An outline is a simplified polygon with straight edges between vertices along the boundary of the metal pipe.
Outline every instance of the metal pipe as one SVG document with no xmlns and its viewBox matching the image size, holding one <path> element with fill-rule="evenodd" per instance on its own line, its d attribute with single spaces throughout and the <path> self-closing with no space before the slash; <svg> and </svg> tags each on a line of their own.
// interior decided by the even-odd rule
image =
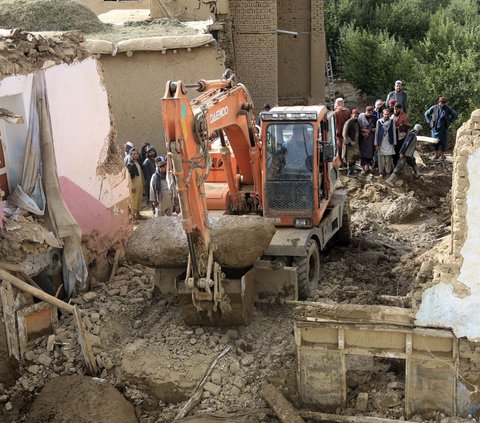
<svg viewBox="0 0 480 423">
<path fill-rule="evenodd" d="M 298 32 L 293 31 L 283 30 L 278 29 L 276 30 L 278 34 L 292 35 L 292 36 L 296 37 L 298 36 Z"/>
</svg>

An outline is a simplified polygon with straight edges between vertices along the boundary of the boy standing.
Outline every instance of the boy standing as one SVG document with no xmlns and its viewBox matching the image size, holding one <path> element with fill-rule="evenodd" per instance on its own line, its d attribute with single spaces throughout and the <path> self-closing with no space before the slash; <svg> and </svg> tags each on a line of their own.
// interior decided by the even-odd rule
<svg viewBox="0 0 480 423">
<path fill-rule="evenodd" d="M 157 216 L 171 216 L 174 209 L 175 199 L 174 191 L 176 191 L 172 185 L 170 188 L 167 178 L 167 173 L 166 162 L 164 158 L 159 156 L 155 158 L 157 168 L 156 171 L 151 177 L 149 198 L 152 204 L 157 209 Z"/>
</svg>

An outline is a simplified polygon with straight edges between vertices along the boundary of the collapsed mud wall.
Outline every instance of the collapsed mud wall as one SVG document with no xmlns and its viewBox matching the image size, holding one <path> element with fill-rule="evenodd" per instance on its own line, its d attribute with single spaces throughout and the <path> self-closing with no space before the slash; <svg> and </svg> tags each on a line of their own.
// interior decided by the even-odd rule
<svg viewBox="0 0 480 423">
<path fill-rule="evenodd" d="M 165 153 L 163 122 L 162 117 L 161 100 L 164 95 L 167 80 L 181 80 L 187 82 L 194 82 L 200 79 L 216 79 L 221 77 L 224 71 L 224 54 L 210 35 L 201 35 L 202 40 L 207 39 L 202 45 L 195 45 L 195 37 L 183 37 L 193 40 L 191 46 L 185 43 L 180 43 L 182 37 L 159 37 L 151 42 L 149 48 L 144 47 L 139 50 L 131 50 L 119 52 L 114 55 L 105 51 L 101 54 L 99 60 L 103 66 L 105 78 L 105 85 L 109 93 L 111 106 L 117 129 L 117 143 L 122 149 L 124 143 L 130 139 L 138 148 L 146 141 L 157 147 L 159 153 Z M 188 94 L 194 97 L 198 95 L 197 91 L 193 91 Z M 161 38 L 168 39 L 176 38 L 179 40 L 161 41 Z M 98 52 L 92 44 L 90 48 L 93 53 Z"/>
<path fill-rule="evenodd" d="M 477 311 L 480 304 L 480 282 L 478 277 L 480 258 L 480 241 L 478 237 L 478 233 L 480 226 L 480 109 L 472 113 L 470 120 L 462 125 L 458 131 L 454 154 L 453 182 L 452 187 L 452 235 L 451 254 L 442 260 L 435 270 L 433 284 L 423 292 L 421 303 L 416 316 L 416 323 L 420 325 L 452 328 L 457 337 L 466 337 L 470 340 L 476 341 L 480 340 L 480 316 Z"/>
<path fill-rule="evenodd" d="M 6 40 L 16 55 L 13 65 L 20 63 L 23 74 L 0 78 L 0 105 L 24 118 L 24 124 L 12 125 L 0 120 L 0 126 L 10 192 L 22 181 L 26 143 L 31 109 L 33 70 L 44 68 L 46 86 L 56 160 L 57 172 L 62 196 L 70 211 L 80 226 L 87 252 L 87 262 L 99 263 L 99 268 L 108 269 L 105 264 L 109 250 L 121 244 L 131 230 L 128 217 L 129 188 L 122 157 L 115 143 L 115 130 L 109 107 L 108 96 L 104 85 L 101 67 L 78 43 L 84 39 L 78 39 L 75 45 L 65 45 L 66 53 L 77 60 L 69 59 L 70 65 L 61 59 L 65 52 L 60 38 L 55 47 L 47 47 L 51 44 L 47 35 L 29 37 L 33 44 L 37 39 L 39 44 L 47 46 L 39 49 L 46 57 L 42 57 L 29 50 L 26 55 L 23 34 Z"/>
</svg>

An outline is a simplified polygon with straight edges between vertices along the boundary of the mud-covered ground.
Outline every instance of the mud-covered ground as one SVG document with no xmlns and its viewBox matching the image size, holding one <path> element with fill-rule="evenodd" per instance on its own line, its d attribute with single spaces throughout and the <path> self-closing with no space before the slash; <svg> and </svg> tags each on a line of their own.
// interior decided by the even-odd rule
<svg viewBox="0 0 480 423">
<path fill-rule="evenodd" d="M 75 300 L 82 309 L 99 367 L 99 377 L 114 386 L 135 408 L 137 419 L 142 422 L 171 422 L 189 397 L 197 382 L 215 357 L 230 346 L 231 350 L 219 361 L 203 391 L 200 404 L 194 408 L 193 414 L 216 413 L 258 412 L 246 417 L 226 417 L 225 422 L 278 422 L 269 412 L 260 392 L 262 384 L 269 381 L 279 388 L 294 405 L 300 408 L 296 391 L 296 364 L 292 312 L 289 306 L 256 305 L 252 324 L 247 327 L 230 328 L 188 327 L 182 321 L 177 300 L 160 296 L 154 288 L 154 270 L 126 263 L 119 268 L 110 285 L 101 284 L 92 291 Z M 315 301 L 366 304 L 388 304 L 412 307 L 412 289 L 425 254 L 449 234 L 450 219 L 449 192 L 451 184 L 451 163 L 431 161 L 431 152 L 423 147 L 422 156 L 426 166 L 421 167 L 422 176 L 416 180 L 408 167 L 397 187 L 391 188 L 376 176 L 360 175 L 353 180 L 342 176 L 340 187 L 349 191 L 352 214 L 353 241 L 349 247 L 329 246 L 322 254 L 322 273 L 319 289 L 312 294 Z M 57 376 L 84 374 L 84 367 L 72 319 L 69 315 L 60 317 L 60 324 L 56 332 L 52 351 L 46 351 L 46 340 L 41 341 L 25 358 L 19 369 L 21 376 L 14 385 L 0 384 L 0 421 L 24 421 L 44 383 Z M 346 410 L 335 410 L 340 414 L 361 414 L 403 419 L 404 370 L 400 361 L 353 357 L 347 364 L 348 401 Z M 367 411 L 360 413 L 357 409 L 358 394 L 369 393 Z M 425 416 L 425 421 L 441 421 L 442 415 Z M 62 407 L 62 413 L 68 413 L 68 407 Z"/>
</svg>

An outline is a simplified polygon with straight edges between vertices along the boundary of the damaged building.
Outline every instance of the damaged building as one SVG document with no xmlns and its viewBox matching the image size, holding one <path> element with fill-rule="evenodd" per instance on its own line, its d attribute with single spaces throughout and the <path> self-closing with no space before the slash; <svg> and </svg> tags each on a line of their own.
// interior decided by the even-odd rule
<svg viewBox="0 0 480 423">
<path fill-rule="evenodd" d="M 423 149 L 422 180 L 407 177 L 393 191 L 378 181 L 340 179 L 342 188 L 349 192 L 355 241 L 349 246 L 333 246 L 321 253 L 321 283 L 307 300 L 278 304 L 256 304 L 251 325 L 236 327 L 187 326 L 182 319 L 174 284 L 167 285 L 144 257 L 126 262 L 123 250 L 134 228 L 129 218 L 130 189 L 121 147 L 129 139 L 139 146 L 146 140 L 165 153 L 161 102 L 167 80 L 193 81 L 219 78 L 229 66 L 249 89 L 258 112 L 262 104 L 315 104 L 325 102 L 325 41 L 322 1 L 181 0 L 108 2 L 95 0 L 81 2 L 111 22 L 127 17 L 171 20 L 184 31 L 186 23 L 202 21 L 200 28 L 183 35 L 127 36 L 117 39 L 71 31 L 51 34 L 2 29 L 0 37 L 0 421 L 39 421 L 152 422 L 191 421 L 392 423 L 402 421 L 455 423 L 480 418 L 480 323 L 476 310 L 480 302 L 477 272 L 480 252 L 476 235 L 479 226 L 477 178 L 480 149 L 480 110 L 458 130 L 452 165 L 432 163 Z M 399 198 L 414 205 L 408 219 L 391 220 L 393 230 L 382 226 Z M 162 234 L 142 226 L 155 243 L 162 241 Z"/>
<path fill-rule="evenodd" d="M 129 190 L 123 162 L 115 143 L 115 129 L 112 120 L 101 67 L 80 44 L 84 36 L 78 33 L 66 33 L 50 36 L 22 32 L 17 30 L 4 33 L 0 43 L 0 107 L 4 112 L 0 120 L 1 190 L 0 217 L 2 234 L 0 240 L 0 268 L 11 272 L 53 296 L 70 297 L 77 290 L 83 290 L 109 278 L 110 267 L 116 252 L 121 252 L 126 238 L 132 229 L 128 213 Z M 9 344 L 11 354 L 19 359 L 35 336 L 28 333 L 29 325 L 19 323 L 21 319 L 28 319 L 29 314 L 24 307 L 31 308 L 30 313 L 38 315 L 40 327 L 31 329 L 40 333 L 56 321 L 56 311 L 45 317 L 40 311 L 51 308 L 34 303 L 31 296 L 8 286 L 2 286 L 3 315 L 10 320 Z"/>
</svg>

